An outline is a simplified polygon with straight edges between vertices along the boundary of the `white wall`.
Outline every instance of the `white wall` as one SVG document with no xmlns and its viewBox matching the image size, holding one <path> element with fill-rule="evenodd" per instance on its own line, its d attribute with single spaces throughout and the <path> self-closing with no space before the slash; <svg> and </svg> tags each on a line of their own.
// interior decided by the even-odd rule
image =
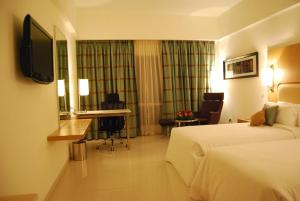
<svg viewBox="0 0 300 201">
<path fill-rule="evenodd" d="M 58 128 L 58 112 L 55 81 L 48 85 L 44 85 L 38 84 L 24 77 L 21 73 L 19 61 L 19 56 L 20 42 L 22 34 L 22 25 L 25 15 L 29 13 L 53 36 L 54 25 L 58 26 L 65 34 L 70 42 L 74 43 L 74 36 L 68 32 L 65 24 L 67 18 L 62 19 L 62 14 L 50 0 L 12 0 L 8 1 L 1 1 L 0 14 L 0 78 L 1 82 L 0 87 L 0 92 L 1 96 L 0 101 L 1 112 L 0 121 L 0 195 L 31 193 L 37 193 L 40 201 L 44 199 L 54 181 L 62 169 L 65 163 L 68 159 L 68 148 L 66 142 L 47 142 L 47 136 Z"/>
<path fill-rule="evenodd" d="M 218 41 L 216 45 L 217 61 L 217 71 L 222 77 L 222 63 L 224 59 L 233 57 L 257 51 L 259 52 L 259 58 L 260 76 L 253 78 L 247 78 L 231 80 L 221 81 L 218 85 L 213 87 L 217 90 L 223 89 L 226 95 L 225 104 L 222 116 L 222 122 L 228 122 L 229 117 L 234 120 L 239 117 L 249 117 L 258 110 L 262 108 L 263 104 L 267 99 L 267 90 L 262 83 L 262 69 L 268 66 L 267 61 L 267 50 L 269 47 L 298 42 L 300 41 L 300 4 L 296 5 L 291 7 L 262 21 L 243 29 L 224 38 Z M 222 83 L 224 87 L 220 87 Z"/>
</svg>

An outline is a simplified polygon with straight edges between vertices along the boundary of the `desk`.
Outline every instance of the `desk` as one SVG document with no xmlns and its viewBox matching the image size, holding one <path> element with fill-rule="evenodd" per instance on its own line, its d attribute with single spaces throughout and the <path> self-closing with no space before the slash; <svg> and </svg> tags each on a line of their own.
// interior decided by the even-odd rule
<svg viewBox="0 0 300 201">
<path fill-rule="evenodd" d="M 60 120 L 66 120 L 71 119 L 71 115 L 70 112 L 60 112 L 59 114 Z"/>
<path fill-rule="evenodd" d="M 126 145 L 128 149 L 130 148 L 129 139 L 130 139 L 128 131 L 128 117 L 130 112 L 131 114 L 131 110 L 127 109 L 118 109 L 114 110 L 102 110 L 86 111 L 76 112 L 74 113 L 78 119 L 94 118 L 101 117 L 108 117 L 123 116 L 127 119 L 125 121 L 126 123 L 126 131 L 127 143 Z"/>
<path fill-rule="evenodd" d="M 84 138 L 89 128 L 92 121 L 92 119 L 74 119 L 70 120 L 60 120 L 60 128 L 55 131 L 50 135 L 47 138 L 48 141 L 52 141 L 69 140 L 80 140 Z"/>
</svg>

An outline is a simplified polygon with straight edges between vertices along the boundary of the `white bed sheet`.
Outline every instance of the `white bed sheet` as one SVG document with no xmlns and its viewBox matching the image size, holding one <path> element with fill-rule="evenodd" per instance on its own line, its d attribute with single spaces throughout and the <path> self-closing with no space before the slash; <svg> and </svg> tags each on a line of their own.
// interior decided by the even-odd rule
<svg viewBox="0 0 300 201">
<path fill-rule="evenodd" d="M 211 201 L 300 201 L 300 139 L 293 139 L 291 140 L 283 140 L 270 142 L 242 145 L 223 147 L 217 148 L 208 152 L 206 156 L 200 164 L 195 177 L 191 186 L 191 197 L 196 200 Z"/>
<path fill-rule="evenodd" d="M 166 160 L 170 162 L 175 168 L 187 186 L 190 186 L 200 162 L 207 151 L 213 148 L 221 146 L 226 146 L 251 143 L 271 141 L 296 138 L 297 134 L 293 127 L 289 127 L 278 124 L 276 124 L 272 127 L 268 126 L 250 127 L 248 123 L 238 123 L 236 124 L 226 124 L 210 125 L 192 126 L 173 128 L 172 131 L 166 155 Z"/>
</svg>

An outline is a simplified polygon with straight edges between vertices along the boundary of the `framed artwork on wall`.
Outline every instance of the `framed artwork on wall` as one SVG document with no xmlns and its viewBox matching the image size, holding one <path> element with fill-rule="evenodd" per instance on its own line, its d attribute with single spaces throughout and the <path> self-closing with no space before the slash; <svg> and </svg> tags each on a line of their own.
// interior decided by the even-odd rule
<svg viewBox="0 0 300 201">
<path fill-rule="evenodd" d="M 223 62 L 223 72 L 224 80 L 229 79 L 233 79 L 251 77 L 256 77 L 259 75 L 258 60 L 258 52 L 254 52 L 246 55 L 234 58 L 228 59 L 224 61 Z"/>
</svg>

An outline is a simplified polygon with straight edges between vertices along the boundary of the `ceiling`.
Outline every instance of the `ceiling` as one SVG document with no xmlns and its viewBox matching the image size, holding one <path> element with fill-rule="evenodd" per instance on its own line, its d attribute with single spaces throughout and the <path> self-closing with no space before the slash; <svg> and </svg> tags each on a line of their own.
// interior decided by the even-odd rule
<svg viewBox="0 0 300 201">
<path fill-rule="evenodd" d="M 133 13 L 139 13 L 155 15 L 168 15 L 191 16 L 198 16 L 217 17 L 230 8 L 242 0 L 73 0 L 77 8 L 90 8 L 99 9 L 99 12 L 112 13 L 110 12 Z"/>
</svg>

